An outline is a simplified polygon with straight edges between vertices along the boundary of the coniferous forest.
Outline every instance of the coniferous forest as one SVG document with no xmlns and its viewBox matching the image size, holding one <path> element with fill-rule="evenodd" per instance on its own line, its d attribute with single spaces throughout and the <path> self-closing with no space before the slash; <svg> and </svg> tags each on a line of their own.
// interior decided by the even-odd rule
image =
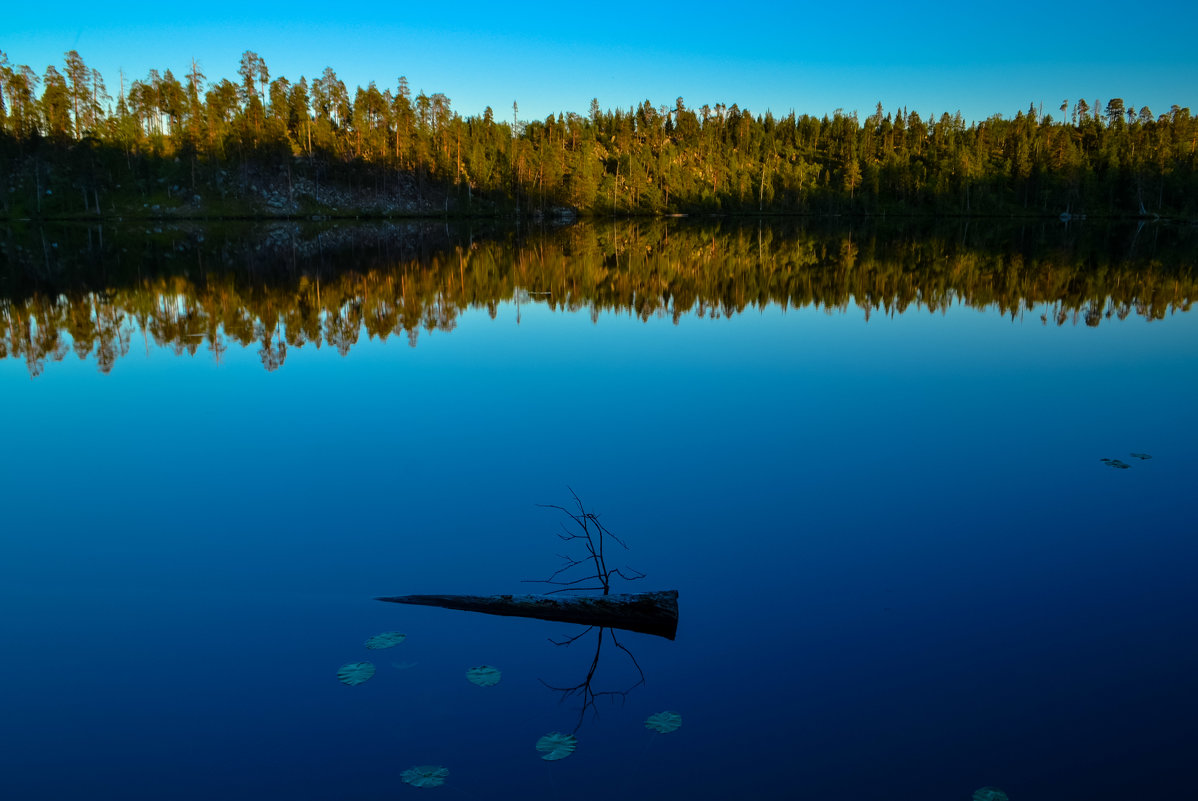
<svg viewBox="0 0 1198 801">
<path fill-rule="evenodd" d="M 679 97 L 673 105 L 604 110 L 595 99 L 586 114 L 567 113 L 521 122 L 518 108 L 464 117 L 444 94 L 413 94 L 402 76 L 394 87 L 347 87 L 331 67 L 312 80 L 272 75 L 261 56 L 244 52 L 235 79 L 208 77 L 194 62 L 184 76 L 154 70 L 142 80 L 102 75 L 71 50 L 60 67 L 48 66 L 41 74 L 0 54 L 0 215 L 11 219 L 141 215 L 155 217 L 474 215 L 574 216 L 692 213 L 851 214 L 1198 217 L 1198 124 L 1189 109 L 1175 105 L 1161 113 L 1120 98 L 1063 100 L 1056 109 L 1036 108 L 968 123 L 949 113 L 923 118 L 916 110 L 878 108 L 870 115 L 755 114 L 734 104 L 690 107 Z"/>
</svg>

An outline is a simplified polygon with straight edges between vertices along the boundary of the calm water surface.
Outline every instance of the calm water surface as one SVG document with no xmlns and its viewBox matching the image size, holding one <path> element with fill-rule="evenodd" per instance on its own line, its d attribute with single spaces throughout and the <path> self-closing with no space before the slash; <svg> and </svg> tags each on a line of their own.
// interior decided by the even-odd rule
<svg viewBox="0 0 1198 801">
<path fill-rule="evenodd" d="M 51 233 L 80 261 L 9 257 L 0 392 L 7 424 L 0 535 L 0 797 L 16 799 L 570 799 L 655 798 L 969 799 L 978 787 L 998 786 L 1013 800 L 1186 798 L 1198 749 L 1198 533 L 1193 510 L 1198 467 L 1198 318 L 1188 309 L 1194 265 L 1124 235 L 1106 257 L 1048 234 L 911 236 L 638 225 L 533 236 L 331 232 L 242 232 L 128 233 Z M 531 592 L 560 565 L 559 514 L 536 505 L 567 503 L 572 488 L 630 548 L 611 558 L 647 575 L 616 590 L 678 589 L 681 617 L 676 641 L 625 632 L 599 649 L 578 626 L 378 603 L 378 594 Z M 533 747 L 548 732 L 576 733 L 575 754 L 547 763 Z M 400 781 L 408 767 L 446 766 L 445 786 L 419 790 Z M 378 672 L 359 687 L 338 683 L 338 667 L 367 659 Z M 667 709 L 683 716 L 676 733 L 652 733 L 644 719 Z M 503 671 L 496 687 L 470 685 L 465 669 L 486 663 Z M 554 689 L 582 685 L 593 666 L 594 710 Z M 366 638 L 390 630 L 408 637 L 391 650 L 366 650 Z"/>
</svg>

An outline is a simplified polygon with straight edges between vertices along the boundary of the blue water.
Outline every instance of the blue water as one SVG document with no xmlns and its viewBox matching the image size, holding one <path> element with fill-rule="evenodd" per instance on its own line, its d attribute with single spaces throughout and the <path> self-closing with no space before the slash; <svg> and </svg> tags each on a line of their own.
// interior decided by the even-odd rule
<svg viewBox="0 0 1198 801">
<path fill-rule="evenodd" d="M 1198 470 L 1198 315 L 1104 320 L 1096 329 L 965 307 L 887 315 L 767 306 L 729 317 L 639 320 L 625 312 L 557 312 L 537 302 L 464 311 L 454 331 L 360 341 L 344 359 L 332 347 L 291 349 L 281 370 L 265 372 L 254 348 L 179 357 L 134 338 L 109 376 L 71 354 L 32 379 L 20 359 L 0 360 L 0 395 L 8 429 L 0 474 L 0 644 L 0 797 L 15 799 L 392 799 L 424 794 L 457 799 L 658 798 L 968 799 L 980 786 L 998 786 L 1013 800 L 1188 798 L 1198 746 L 1198 530 L 1192 509 Z M 577 626 L 378 603 L 377 594 L 530 592 L 558 566 L 558 515 L 535 504 L 566 503 L 571 487 L 631 549 L 616 558 L 648 575 L 621 590 L 678 589 L 681 613 L 677 640 L 619 633 L 647 678 L 618 704 L 602 698 L 577 730 L 578 752 L 561 762 L 543 762 L 533 745 L 545 733 L 575 729 L 579 706 L 544 687 L 582 682 L 595 651 L 592 638 L 557 648 L 547 638 L 573 636 Z M 594 688 L 623 691 L 638 678 L 626 655 L 605 646 Z M 444 787 L 418 791 L 399 775 L 417 764 L 449 768 Z M 371 659 L 378 674 L 356 688 L 337 683 L 339 665 Z M 670 735 L 647 731 L 643 719 L 664 709 L 681 713 L 684 726 Z M 464 670 L 482 663 L 501 668 L 504 680 L 492 689 L 469 685 Z M 394 629 L 409 637 L 390 651 L 366 651 L 364 639 Z"/>
</svg>

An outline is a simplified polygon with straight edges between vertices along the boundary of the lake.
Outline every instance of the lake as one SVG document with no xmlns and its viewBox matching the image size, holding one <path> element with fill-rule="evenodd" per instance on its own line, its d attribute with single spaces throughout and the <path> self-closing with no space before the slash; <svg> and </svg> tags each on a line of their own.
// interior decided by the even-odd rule
<svg viewBox="0 0 1198 801">
<path fill-rule="evenodd" d="M 541 231 L 478 223 L 46 226 L 6 230 L 0 294 L 0 391 L 8 424 L 0 487 L 6 518 L 0 530 L 0 797 L 18 799 L 764 798 L 960 800 L 990 786 L 1015 801 L 1185 797 L 1198 744 L 1198 531 L 1193 510 L 1198 471 L 1198 318 L 1189 308 L 1198 288 L 1193 227 L 939 222 L 621 221 Z M 563 559 L 585 559 L 584 542 L 560 539 L 574 495 L 626 546 L 606 540 L 607 565 L 643 579 L 611 579 L 612 592 L 679 591 L 677 638 L 375 601 L 376 595 L 542 593 Z M 545 761 L 535 744 L 550 732 L 577 738 L 568 758 Z M 405 784 L 405 770 L 445 767 L 442 787 Z M 369 660 L 376 672 L 360 685 L 338 681 L 341 666 Z M 499 683 L 477 687 L 465 671 L 485 664 L 501 671 Z M 681 727 L 662 734 L 644 724 L 661 711 L 680 715 Z M 407 636 L 386 650 L 364 645 L 386 631 Z"/>
</svg>

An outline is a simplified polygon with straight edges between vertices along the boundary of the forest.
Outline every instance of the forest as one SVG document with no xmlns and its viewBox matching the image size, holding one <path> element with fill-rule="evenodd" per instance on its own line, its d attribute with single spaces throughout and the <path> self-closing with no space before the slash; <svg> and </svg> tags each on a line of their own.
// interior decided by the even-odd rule
<svg viewBox="0 0 1198 801">
<path fill-rule="evenodd" d="M 347 87 L 331 67 L 313 80 L 272 75 L 265 61 L 251 50 L 243 53 L 235 79 L 207 77 L 194 61 L 181 77 L 167 69 L 136 79 L 102 77 L 74 50 L 40 73 L 0 53 L 0 217 L 26 219 L 132 216 L 175 218 L 354 216 L 488 216 L 574 219 L 578 215 L 763 214 L 1198 217 L 1198 123 L 1189 109 L 1175 105 L 1159 114 L 1121 98 L 1063 100 L 1056 109 L 1036 107 L 967 124 L 958 113 L 922 116 L 915 110 L 877 108 L 865 118 L 838 110 L 830 115 L 753 113 L 733 103 L 690 107 L 679 97 L 674 104 L 605 110 L 593 99 L 587 114 L 561 113 L 538 120 L 520 120 L 518 104 L 498 115 L 489 107 L 477 116 L 463 116 L 444 94 L 413 93 L 403 76 L 392 86 Z"/>
</svg>

